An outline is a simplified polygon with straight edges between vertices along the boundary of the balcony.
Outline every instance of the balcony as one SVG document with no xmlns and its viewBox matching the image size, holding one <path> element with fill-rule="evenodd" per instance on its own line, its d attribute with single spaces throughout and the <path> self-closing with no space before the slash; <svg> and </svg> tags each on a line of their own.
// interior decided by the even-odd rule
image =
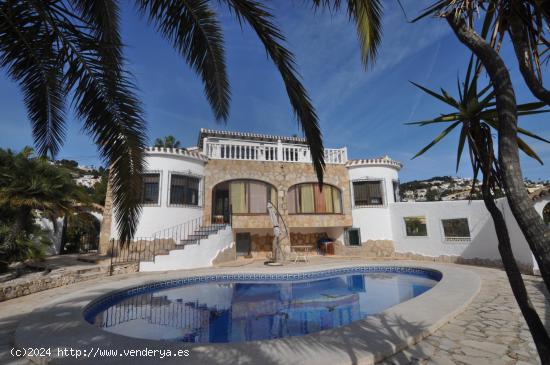
<svg viewBox="0 0 550 365">
<path fill-rule="evenodd" d="M 225 140 L 220 139 L 212 140 L 205 138 L 203 145 L 203 152 L 209 158 L 214 159 L 237 160 L 263 161 L 295 162 L 300 163 L 311 163 L 311 154 L 308 146 L 278 142 L 264 142 Z M 345 147 L 337 149 L 324 149 L 324 155 L 326 164 L 345 164 L 347 161 L 347 150 Z"/>
</svg>

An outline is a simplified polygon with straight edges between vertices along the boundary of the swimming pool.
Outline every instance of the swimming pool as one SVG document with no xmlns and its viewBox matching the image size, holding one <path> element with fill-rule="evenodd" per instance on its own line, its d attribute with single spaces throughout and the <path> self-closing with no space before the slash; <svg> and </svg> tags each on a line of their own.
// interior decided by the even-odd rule
<svg viewBox="0 0 550 365">
<path fill-rule="evenodd" d="M 299 336 L 346 325 L 381 311 L 417 296 L 432 288 L 441 278 L 441 274 L 434 270 L 405 267 L 364 266 L 303 273 L 281 274 L 223 274 L 194 277 L 153 283 L 109 294 L 91 303 L 84 311 L 86 321 L 109 332 L 135 338 L 197 343 L 231 343 Z"/>
</svg>

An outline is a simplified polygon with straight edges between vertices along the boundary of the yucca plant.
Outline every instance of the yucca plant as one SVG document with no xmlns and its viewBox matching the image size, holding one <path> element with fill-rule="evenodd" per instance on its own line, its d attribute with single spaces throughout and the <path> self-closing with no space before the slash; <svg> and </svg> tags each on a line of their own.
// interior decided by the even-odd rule
<svg viewBox="0 0 550 365">
<path fill-rule="evenodd" d="M 478 83 L 481 67 L 479 61 L 471 57 L 467 69 L 464 82 L 457 81 L 458 98 L 453 97 L 446 90 L 442 89 L 438 92 L 427 88 L 414 82 L 410 82 L 416 87 L 455 110 L 432 119 L 407 123 L 405 124 L 423 126 L 437 124 L 451 124 L 427 145 L 414 155 L 413 159 L 422 155 L 456 129 L 460 128 L 456 160 L 456 171 L 458 171 L 465 145 L 467 146 L 473 169 L 473 184 L 475 184 L 479 173 L 483 173 L 483 180 L 493 191 L 502 187 L 499 162 L 494 152 L 493 131 L 498 131 L 499 122 L 495 98 L 495 92 L 491 84 L 484 86 L 479 90 Z M 542 109 L 547 105 L 543 102 L 534 102 L 517 105 L 518 117 L 533 115 L 550 112 L 550 109 Z M 543 164 L 542 160 L 536 153 L 521 137 L 517 136 L 517 142 L 520 149 L 528 156 Z M 529 131 L 519 127 L 518 132 L 523 135 L 543 142 L 550 143 L 550 141 Z M 472 185 L 472 192 L 476 186 Z"/>
<path fill-rule="evenodd" d="M 474 64 L 472 56 L 467 69 L 465 80 L 462 84 L 458 81 L 458 98 L 453 97 L 443 89 L 439 93 L 417 84 L 413 83 L 418 88 L 455 110 L 430 120 L 408 123 L 421 126 L 444 123 L 451 123 L 438 136 L 416 154 L 413 158 L 420 156 L 443 139 L 456 128 L 460 128 L 456 161 L 456 169 L 458 169 L 465 145 L 467 144 L 474 176 L 471 193 L 473 193 L 478 175 L 482 174 L 481 192 L 485 205 L 492 217 L 499 243 L 498 247 L 502 262 L 517 302 L 532 334 L 542 363 L 550 363 L 550 338 L 538 314 L 532 305 L 516 261 L 513 254 L 509 234 L 503 214 L 495 202 L 495 194 L 503 188 L 503 174 L 501 161 L 495 157 L 492 131 L 501 128 L 499 115 L 496 105 L 496 93 L 491 83 L 478 91 L 478 79 L 481 69 L 481 64 L 477 59 Z M 546 105 L 543 101 L 517 105 L 517 116 L 534 115 L 550 111 L 543 109 Z M 542 160 L 528 144 L 516 134 L 516 142 L 520 150 L 530 157 L 542 164 Z M 550 141 L 519 127 L 517 133 L 548 143 Z"/>
<path fill-rule="evenodd" d="M 535 0 L 437 0 L 413 21 L 417 21 L 428 16 L 433 16 L 446 19 L 458 40 L 468 48 L 481 62 L 494 87 L 496 106 L 499 121 L 498 136 L 498 158 L 501 163 L 503 188 L 512 213 L 527 241 L 539 268 L 547 289 L 550 290 L 550 228 L 545 225 L 541 217 L 534 208 L 533 204 L 523 186 L 523 177 L 520 165 L 517 122 L 518 110 L 514 90 L 508 69 L 517 65 L 526 85 L 534 97 L 550 107 L 550 92 L 543 83 L 544 65 L 549 59 L 550 42 L 547 38 L 550 27 L 550 2 Z M 499 53 L 503 42 L 509 39 L 514 49 L 516 61 L 510 65 Z"/>
</svg>

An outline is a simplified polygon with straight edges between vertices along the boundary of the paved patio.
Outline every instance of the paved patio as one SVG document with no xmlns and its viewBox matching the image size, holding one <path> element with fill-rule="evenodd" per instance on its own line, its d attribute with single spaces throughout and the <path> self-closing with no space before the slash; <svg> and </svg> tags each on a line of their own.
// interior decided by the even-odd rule
<svg viewBox="0 0 550 365">
<path fill-rule="evenodd" d="M 515 302 L 504 273 L 500 270 L 456 265 L 475 272 L 482 278 L 481 291 L 470 306 L 453 320 L 419 343 L 385 361 L 385 364 L 539 364 L 536 353 L 528 331 Z M 82 287 L 131 277 L 137 274 L 97 279 L 80 284 L 57 288 L 4 302 L 0 306 L 0 364 L 29 364 L 26 360 L 12 358 L 9 352 L 13 342 L 13 334 L 18 323 L 30 311 L 62 295 L 68 294 Z M 534 303 L 539 310 L 544 322 L 548 324 L 550 317 L 548 313 L 550 307 L 549 300 L 543 295 L 541 279 L 529 276 L 526 281 Z M 324 262 L 337 263 L 338 259 L 314 258 L 312 265 L 320 264 Z M 252 267 L 262 264 L 255 262 L 245 266 Z M 418 262 L 419 267 L 424 263 Z"/>
</svg>

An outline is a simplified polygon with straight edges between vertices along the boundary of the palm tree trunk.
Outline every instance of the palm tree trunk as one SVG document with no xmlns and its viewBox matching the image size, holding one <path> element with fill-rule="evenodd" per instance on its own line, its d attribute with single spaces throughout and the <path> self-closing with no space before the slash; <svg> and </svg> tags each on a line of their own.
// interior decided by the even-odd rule
<svg viewBox="0 0 550 365">
<path fill-rule="evenodd" d="M 15 215 L 15 219 L 10 232 L 7 238 L 7 244 L 12 246 L 10 247 L 15 247 L 16 245 L 15 241 L 20 233 L 24 230 L 26 223 L 31 212 L 30 208 L 25 207 L 19 209 Z"/>
<path fill-rule="evenodd" d="M 550 106 L 550 90 L 547 90 L 543 85 L 541 80 L 539 80 L 533 70 L 530 55 L 530 50 L 527 37 L 528 35 L 522 20 L 517 17 L 512 17 L 510 20 L 509 34 L 514 48 L 520 71 L 526 84 L 533 95 L 541 101 Z"/>
<path fill-rule="evenodd" d="M 482 191 L 484 202 L 492 217 L 498 237 L 498 247 L 502 260 L 503 265 L 509 281 L 515 298 L 517 302 L 529 328 L 538 352 L 542 364 L 550 364 L 550 338 L 538 314 L 532 304 L 530 300 L 520 272 L 514 257 L 511 246 L 510 239 L 505 221 L 501 211 L 497 207 L 488 187 L 483 187 Z"/>
<path fill-rule="evenodd" d="M 550 291 L 550 228 L 546 227 L 541 217 L 534 208 L 525 188 L 519 160 L 519 150 L 517 142 L 517 110 L 515 96 L 509 73 L 502 59 L 497 52 L 476 33 L 466 25 L 462 19 L 457 19 L 452 13 L 446 16 L 448 22 L 460 41 L 464 44 L 480 59 L 488 74 L 495 90 L 497 111 L 499 120 L 498 138 L 499 144 L 499 161 L 501 172 L 501 178 L 508 202 L 515 218 L 522 231 L 537 262 L 547 289 Z"/>
<path fill-rule="evenodd" d="M 445 17 L 459 40 L 464 44 L 479 58 L 486 69 L 495 90 L 499 123 L 499 163 L 501 176 L 510 206 L 517 221 L 525 224 L 533 219 L 532 212 L 543 222 L 534 209 L 524 187 L 519 162 L 517 139 L 517 111 L 514 92 L 508 72 L 504 63 L 496 51 L 491 47 L 471 29 L 467 27 L 463 20 L 452 12 Z M 509 235 L 503 215 L 496 205 L 485 180 L 482 189 L 484 202 L 493 219 L 499 243 L 498 247 L 502 262 L 515 298 L 530 330 L 542 363 L 550 365 L 550 338 L 538 314 L 529 299 L 523 280 L 512 251 Z M 548 252 L 549 248 L 544 247 L 544 235 L 540 234 L 538 239 L 529 241 L 528 235 L 524 232 L 526 237 L 541 269 L 547 288 L 549 283 L 547 274 L 550 267 L 550 262 Z"/>
</svg>

